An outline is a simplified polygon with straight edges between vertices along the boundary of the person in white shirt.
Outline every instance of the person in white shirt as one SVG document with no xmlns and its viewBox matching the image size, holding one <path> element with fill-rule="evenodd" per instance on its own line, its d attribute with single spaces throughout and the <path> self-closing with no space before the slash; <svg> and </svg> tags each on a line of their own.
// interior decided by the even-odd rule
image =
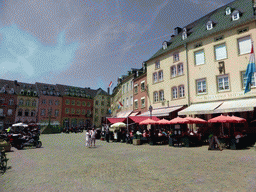
<svg viewBox="0 0 256 192">
<path fill-rule="evenodd" d="M 91 137 L 91 147 L 93 142 L 95 147 L 96 137 L 96 131 L 93 127 L 90 133 Z"/>
<path fill-rule="evenodd" d="M 86 131 L 86 138 L 85 136 L 86 142 L 86 147 L 90 147 L 91 145 L 91 136 L 88 129 Z"/>
</svg>

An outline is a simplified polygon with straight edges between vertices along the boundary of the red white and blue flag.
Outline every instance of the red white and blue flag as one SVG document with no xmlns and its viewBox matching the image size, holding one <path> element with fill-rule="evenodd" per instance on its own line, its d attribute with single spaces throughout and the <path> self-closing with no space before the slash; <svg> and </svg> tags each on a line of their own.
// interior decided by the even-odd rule
<svg viewBox="0 0 256 192">
<path fill-rule="evenodd" d="M 245 74 L 247 78 L 246 79 L 245 93 L 249 92 L 251 90 L 252 78 L 253 74 L 254 76 L 255 70 L 255 56 L 253 47 L 253 43 L 252 45 L 251 52 L 249 60 L 249 63 L 247 67 L 246 72 Z"/>
</svg>

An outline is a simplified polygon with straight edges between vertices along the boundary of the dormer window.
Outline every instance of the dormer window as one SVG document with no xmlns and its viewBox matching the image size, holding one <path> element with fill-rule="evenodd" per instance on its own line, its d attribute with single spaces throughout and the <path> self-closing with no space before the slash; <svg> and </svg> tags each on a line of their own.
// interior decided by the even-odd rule
<svg viewBox="0 0 256 192">
<path fill-rule="evenodd" d="M 35 90 L 33 94 L 35 96 L 37 96 L 37 92 Z"/>
<path fill-rule="evenodd" d="M 208 21 L 206 25 L 207 29 L 207 30 L 211 30 L 213 27 L 213 22 L 212 21 Z"/>
<path fill-rule="evenodd" d="M 183 31 L 182 36 L 182 40 L 185 40 L 187 37 L 187 32 L 185 31 Z"/>
<path fill-rule="evenodd" d="M 10 94 L 14 94 L 14 89 L 12 87 L 10 90 Z"/>
<path fill-rule="evenodd" d="M 239 19 L 240 18 L 240 14 L 238 10 L 235 10 L 232 14 L 232 20 L 234 21 Z"/>
<path fill-rule="evenodd" d="M 2 87 L 0 91 L 0 93 L 5 93 L 5 87 Z"/>
<path fill-rule="evenodd" d="M 232 8 L 228 7 L 226 9 L 226 15 L 230 15 L 231 13 L 231 9 Z"/>
<path fill-rule="evenodd" d="M 162 45 L 164 50 L 167 49 L 167 42 L 165 40 Z"/>
<path fill-rule="evenodd" d="M 30 90 L 28 90 L 27 93 L 27 95 L 30 95 Z"/>
<path fill-rule="evenodd" d="M 138 78 L 139 74 L 139 71 L 136 71 L 136 75 Z"/>
<path fill-rule="evenodd" d="M 53 91 L 50 91 L 50 95 L 53 95 Z"/>
<path fill-rule="evenodd" d="M 22 89 L 20 93 L 21 94 L 23 95 L 24 94 L 24 90 Z"/>
<path fill-rule="evenodd" d="M 183 32 L 187 32 L 187 29 L 185 28 L 183 28 Z"/>
</svg>

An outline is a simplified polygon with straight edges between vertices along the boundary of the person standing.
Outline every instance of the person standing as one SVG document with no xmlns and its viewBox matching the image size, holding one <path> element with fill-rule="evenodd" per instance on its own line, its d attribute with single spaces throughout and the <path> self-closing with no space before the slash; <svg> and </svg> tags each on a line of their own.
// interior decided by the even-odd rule
<svg viewBox="0 0 256 192">
<path fill-rule="evenodd" d="M 109 142 L 109 128 L 107 124 L 106 127 L 105 132 L 106 142 Z"/>
<path fill-rule="evenodd" d="M 91 147 L 93 142 L 94 143 L 94 147 L 95 147 L 96 137 L 96 132 L 95 128 L 92 128 L 91 133 L 90 131 L 91 139 Z"/>
<path fill-rule="evenodd" d="M 91 137 L 90 139 L 91 136 L 88 129 L 86 131 L 86 139 L 85 137 L 86 141 L 86 147 L 90 147 L 91 143 Z"/>
</svg>

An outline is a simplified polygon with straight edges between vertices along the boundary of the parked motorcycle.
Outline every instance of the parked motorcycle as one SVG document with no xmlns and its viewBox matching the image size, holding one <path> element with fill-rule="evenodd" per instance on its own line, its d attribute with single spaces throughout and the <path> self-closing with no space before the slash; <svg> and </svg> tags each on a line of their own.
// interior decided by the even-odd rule
<svg viewBox="0 0 256 192">
<path fill-rule="evenodd" d="M 28 147 L 35 146 L 36 148 L 40 148 L 42 146 L 42 142 L 39 139 L 39 135 L 41 134 L 35 134 L 31 136 L 27 136 L 20 134 L 14 134 L 10 137 L 12 138 L 11 141 L 11 145 L 19 150 L 23 149 L 25 147 L 30 146 Z"/>
</svg>

